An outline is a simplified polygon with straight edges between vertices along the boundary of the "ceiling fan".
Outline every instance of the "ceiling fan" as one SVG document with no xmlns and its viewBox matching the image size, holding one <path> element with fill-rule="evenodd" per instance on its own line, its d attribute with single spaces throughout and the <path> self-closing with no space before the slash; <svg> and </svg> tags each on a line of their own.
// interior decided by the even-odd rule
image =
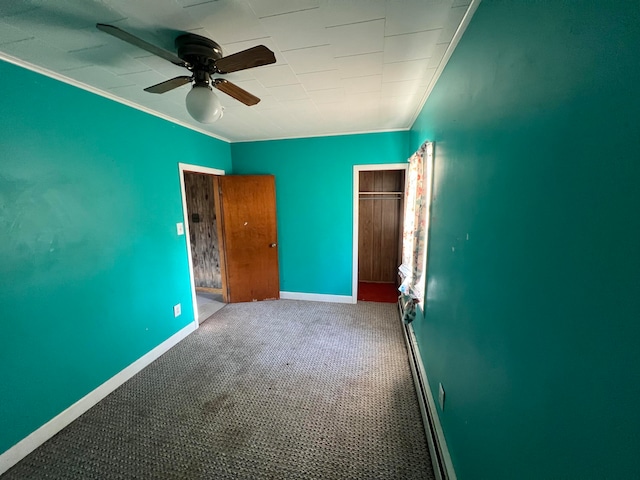
<svg viewBox="0 0 640 480">
<path fill-rule="evenodd" d="M 261 99 L 225 79 L 218 78 L 212 79 L 212 75 L 229 73 L 274 63 L 276 61 L 274 53 L 262 44 L 237 53 L 224 57 L 220 46 L 212 40 L 189 32 L 179 36 L 174 40 L 178 55 L 147 42 L 115 26 L 99 23 L 95 26 L 102 31 L 187 69 L 192 72 L 192 76 L 180 76 L 143 89 L 147 92 L 161 94 L 188 83 L 194 85 L 186 97 L 186 107 L 191 116 L 200 123 L 211 123 L 222 117 L 222 106 L 211 88 L 216 88 L 248 106 L 256 105 Z"/>
</svg>

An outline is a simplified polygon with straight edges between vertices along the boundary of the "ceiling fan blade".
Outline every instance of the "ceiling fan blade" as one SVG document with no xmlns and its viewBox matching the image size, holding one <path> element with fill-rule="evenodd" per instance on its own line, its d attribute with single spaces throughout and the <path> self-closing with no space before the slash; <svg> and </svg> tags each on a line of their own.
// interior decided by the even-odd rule
<svg viewBox="0 0 640 480">
<path fill-rule="evenodd" d="M 216 72 L 223 74 L 275 63 L 276 61 L 274 53 L 264 45 L 260 45 L 222 58 L 215 62 Z"/>
<path fill-rule="evenodd" d="M 97 23 L 96 27 L 100 30 L 126 42 L 167 60 L 179 66 L 185 67 L 189 67 L 189 64 L 181 59 L 173 53 L 145 41 L 115 26 L 105 24 Z"/>
<path fill-rule="evenodd" d="M 255 105 L 260 102 L 260 99 L 245 90 L 234 84 L 226 80 L 222 79 L 215 79 L 212 83 L 214 87 L 248 106 Z"/>
<path fill-rule="evenodd" d="M 192 77 L 186 76 L 180 76 L 146 88 L 145 87 L 144 91 L 151 93 L 161 94 L 191 82 Z"/>
</svg>

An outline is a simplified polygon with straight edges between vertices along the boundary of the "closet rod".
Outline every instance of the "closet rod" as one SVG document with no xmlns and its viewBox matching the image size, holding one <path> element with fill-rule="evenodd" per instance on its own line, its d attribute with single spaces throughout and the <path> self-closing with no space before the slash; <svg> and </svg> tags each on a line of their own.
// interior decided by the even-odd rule
<svg viewBox="0 0 640 480">
<path fill-rule="evenodd" d="M 383 196 L 379 197 L 363 197 L 359 199 L 361 200 L 402 200 L 402 198 L 400 197 L 396 197 Z"/>
</svg>

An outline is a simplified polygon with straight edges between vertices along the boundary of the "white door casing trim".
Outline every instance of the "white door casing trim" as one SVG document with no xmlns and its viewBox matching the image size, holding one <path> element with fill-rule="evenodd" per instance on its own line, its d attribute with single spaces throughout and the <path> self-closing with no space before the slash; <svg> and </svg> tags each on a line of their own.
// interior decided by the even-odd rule
<svg viewBox="0 0 640 480">
<path fill-rule="evenodd" d="M 357 303 L 358 271 L 358 258 L 359 210 L 359 172 L 364 171 L 397 170 L 405 170 L 405 184 L 409 164 L 407 163 L 374 164 L 366 165 L 353 165 L 353 229 L 352 286 L 352 303 Z"/>
<path fill-rule="evenodd" d="M 184 178 L 184 172 L 200 173 L 214 175 L 226 175 L 224 170 L 201 166 L 183 163 L 179 163 L 179 174 L 181 193 L 183 212 L 184 233 L 186 237 L 186 242 L 190 283 L 194 315 L 194 322 L 197 329 L 199 324 L 194 272 L 193 269 L 193 261 L 191 253 L 191 247 L 189 223 L 186 199 L 186 192 Z"/>
</svg>

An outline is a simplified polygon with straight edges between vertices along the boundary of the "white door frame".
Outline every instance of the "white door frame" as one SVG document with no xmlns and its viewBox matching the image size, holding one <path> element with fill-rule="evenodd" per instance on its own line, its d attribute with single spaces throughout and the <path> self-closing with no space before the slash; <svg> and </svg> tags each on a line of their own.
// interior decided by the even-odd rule
<svg viewBox="0 0 640 480">
<path fill-rule="evenodd" d="M 359 218 L 359 172 L 364 171 L 397 170 L 405 170 L 405 184 L 406 182 L 406 176 L 408 171 L 409 163 L 406 163 L 379 164 L 361 165 L 354 165 L 353 170 L 353 254 L 352 277 L 352 303 L 357 303 L 358 271 Z"/>
<path fill-rule="evenodd" d="M 190 284 L 192 295 L 192 299 L 194 314 L 194 319 L 195 327 L 199 328 L 198 310 L 192 257 L 191 250 L 189 220 L 188 216 L 186 198 L 186 192 L 184 178 L 184 173 L 189 172 L 200 173 L 212 175 L 226 175 L 224 170 L 201 166 L 183 163 L 179 163 L 179 172 L 183 211 L 184 223 L 184 230 L 186 239 Z"/>
</svg>

